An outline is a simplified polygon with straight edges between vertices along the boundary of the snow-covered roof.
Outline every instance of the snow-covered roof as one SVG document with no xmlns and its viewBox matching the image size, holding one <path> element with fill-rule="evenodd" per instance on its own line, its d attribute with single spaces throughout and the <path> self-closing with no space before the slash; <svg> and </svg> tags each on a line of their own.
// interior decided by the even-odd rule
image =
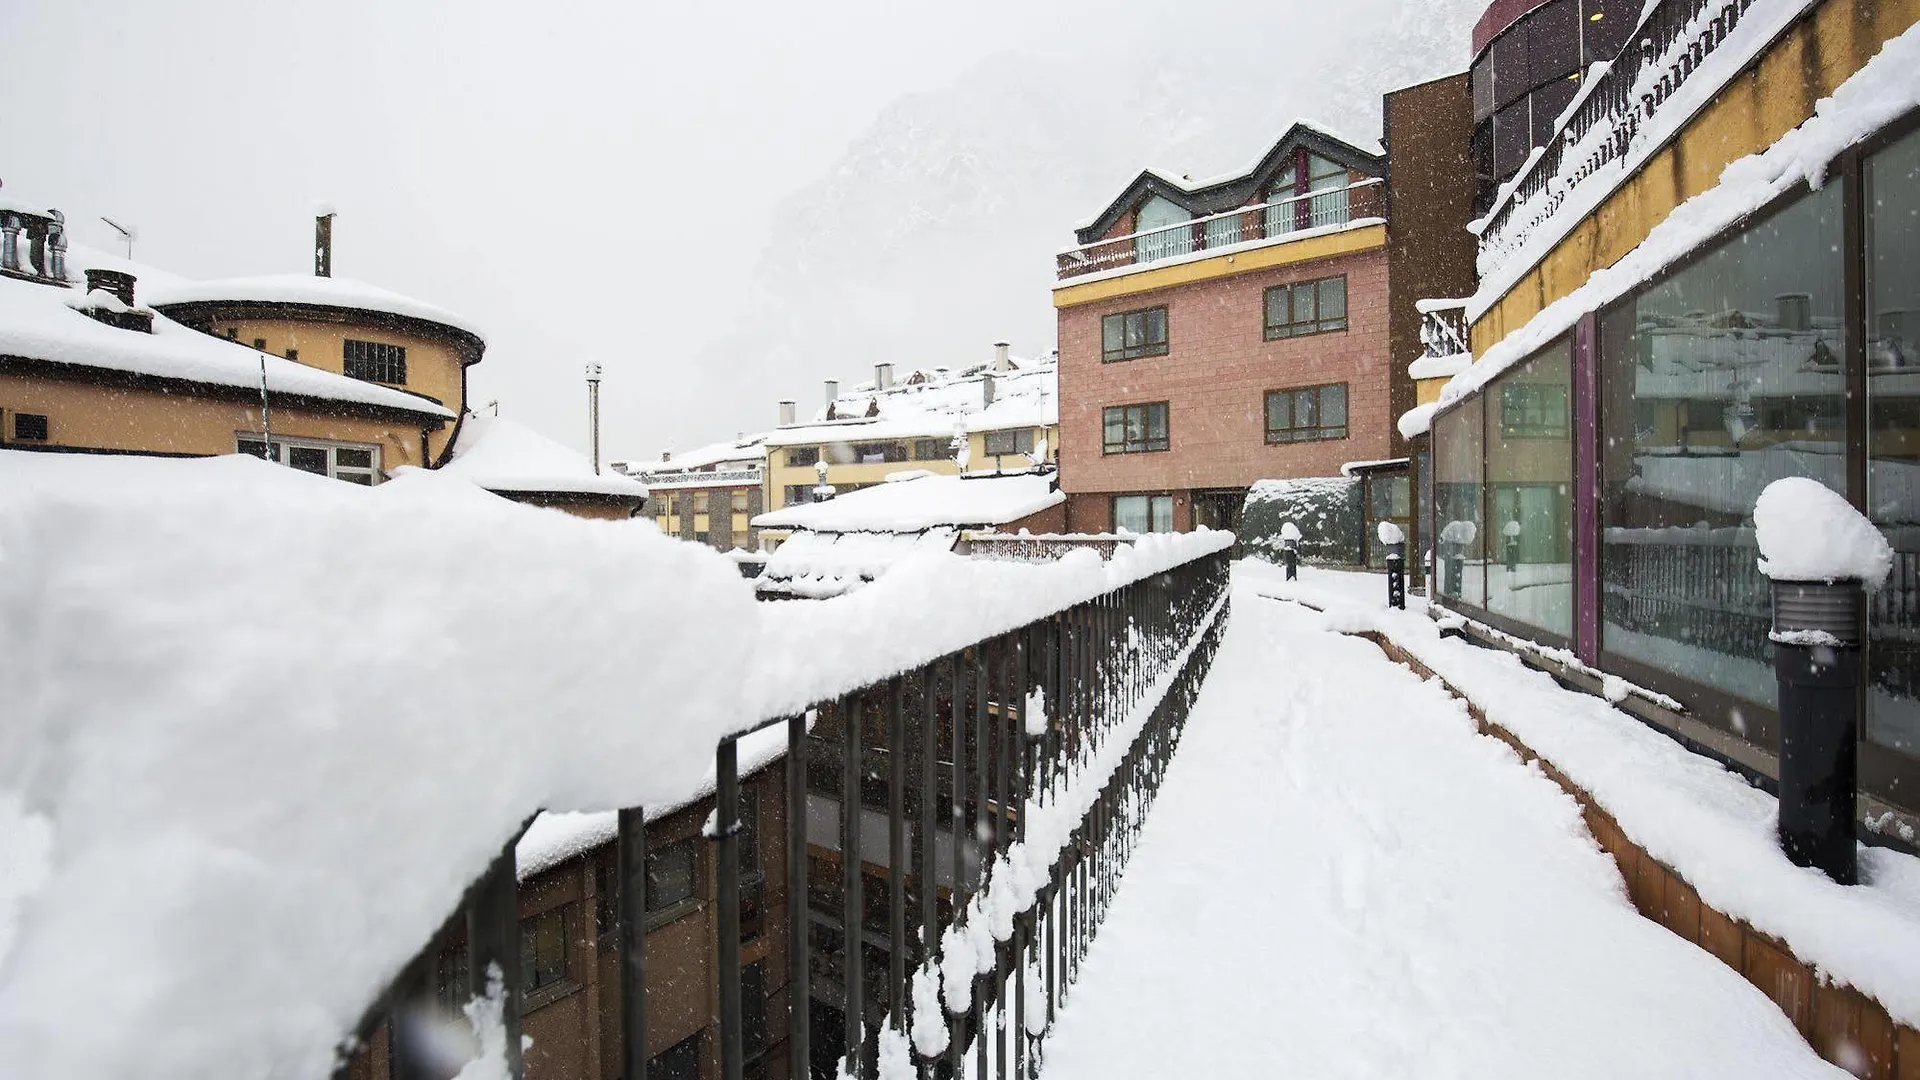
<svg viewBox="0 0 1920 1080">
<path fill-rule="evenodd" d="M 737 439 L 709 444 L 686 451 L 671 451 L 671 458 L 657 461 L 637 460 L 615 463 L 630 475 L 643 474 L 649 477 L 679 473 L 691 473 L 726 466 L 752 467 L 763 463 L 767 453 L 764 434 L 755 434 Z"/>
<path fill-rule="evenodd" d="M 648 496 L 646 485 L 611 470 L 596 475 L 586 457 L 523 425 L 495 416 L 468 415 L 461 425 L 451 460 L 439 471 L 468 480 L 488 490 L 506 493 L 572 494 L 598 496 L 629 497 L 637 501 Z"/>
<path fill-rule="evenodd" d="M 1066 496 L 1055 487 L 1053 472 L 957 477 L 921 473 L 863 489 L 823 502 L 795 505 L 754 517 L 755 528 L 788 528 L 830 532 L 874 532 L 913 533 L 940 526 L 977 527 L 1002 525 L 1062 503 Z"/>
<path fill-rule="evenodd" d="M 156 315 L 151 334 L 112 327 L 74 309 L 87 297 L 81 290 L 0 278 L 0 355 L 128 374 L 256 390 L 261 386 L 263 358 L 269 392 L 381 407 L 449 419 L 454 412 L 425 398 L 262 353 L 237 343 L 218 339 Z"/>
<path fill-rule="evenodd" d="M 1057 361 L 1050 357 L 1036 360 L 1010 359 L 1008 370 L 993 371 L 991 361 L 955 370 L 946 368 L 910 372 L 887 389 L 877 389 L 871 381 L 854 385 L 831 403 L 835 419 L 827 420 L 827 406 L 822 406 L 808 422 L 775 429 L 764 437 L 768 447 L 923 437 L 951 436 L 958 427 L 970 432 L 1046 427 L 1058 424 Z M 984 383 L 992 377 L 995 399 L 986 404 Z M 877 405 L 877 416 L 866 415 Z"/>
<path fill-rule="evenodd" d="M 362 281 L 348 278 L 292 274 L 280 274 L 220 279 L 184 281 L 159 284 L 148 290 L 147 301 L 158 307 L 203 303 L 242 302 L 293 304 L 378 312 L 440 324 L 484 340 L 484 333 L 476 324 L 447 310 Z"/>
</svg>

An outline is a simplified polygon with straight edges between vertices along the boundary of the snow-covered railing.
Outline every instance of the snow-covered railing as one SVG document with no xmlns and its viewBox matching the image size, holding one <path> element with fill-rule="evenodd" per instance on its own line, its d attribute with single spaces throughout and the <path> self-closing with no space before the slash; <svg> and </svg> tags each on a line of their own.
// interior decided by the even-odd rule
<svg viewBox="0 0 1920 1080">
<path fill-rule="evenodd" d="M 1119 549 L 1137 538 L 1132 534 L 1053 534 L 1005 533 L 986 531 L 962 533 L 960 544 L 954 550 L 978 558 L 1022 562 L 1053 562 L 1074 551 L 1092 550 L 1109 559 Z"/>
<path fill-rule="evenodd" d="M 1381 178 L 1369 178 L 1346 186 L 1310 192 L 1068 248 L 1057 254 L 1058 277 L 1066 279 L 1127 266 L 1144 266 L 1200 252 L 1265 241 L 1282 240 L 1307 231 L 1334 229 L 1359 221 L 1385 219 L 1385 189 Z"/>
<path fill-rule="evenodd" d="M 1141 538 L 1110 561 L 1075 552 L 1048 566 L 962 564 L 901 568 L 883 584 L 836 601 L 769 608 L 761 636 L 762 665 L 747 705 L 767 718 L 721 738 L 714 759 L 715 928 L 720 1078 L 739 1080 L 745 1071 L 741 981 L 740 742 L 785 733 L 789 1075 L 811 1076 L 809 999 L 837 1002 L 847 1021 L 833 1047 L 843 1075 L 897 1080 L 947 1070 L 984 1079 L 1035 1076 L 1043 1039 L 1094 936 L 1226 623 L 1229 533 Z M 520 1077 L 520 935 L 514 908 L 512 843 L 462 901 L 470 978 L 491 995 L 468 1006 L 495 1077 Z M 615 893 L 625 1077 L 646 1078 L 646 814 L 631 807 L 619 812 Z M 437 950 L 417 958 L 362 1023 L 358 1041 L 420 1009 L 418 990 Z M 887 929 L 874 932 L 864 894 L 874 865 L 883 869 Z M 838 884 L 807 880 L 824 853 Z M 867 971 L 867 953 L 878 946 L 887 969 Z M 841 944 L 816 950 L 814 925 Z M 998 582 L 1006 595 L 965 605 Z M 837 647 L 819 656 L 803 643 L 829 640 Z M 411 1040 L 388 1039 L 398 1060 Z M 884 845 L 861 833 L 884 827 Z"/>
<path fill-rule="evenodd" d="M 1470 353 L 1468 341 L 1468 325 L 1465 316 L 1466 299 L 1436 299 L 1418 301 L 1416 306 L 1422 316 L 1421 335 L 1424 356 L 1433 359 L 1457 356 Z"/>
<path fill-rule="evenodd" d="M 0 275 L 48 284 L 68 285 L 65 262 L 67 247 L 63 213 L 55 209 L 35 210 L 17 201 L 0 199 Z"/>
<path fill-rule="evenodd" d="M 1501 187 L 1488 214 L 1471 226 L 1479 235 L 1478 268 L 1482 280 L 1499 278 L 1515 260 L 1531 261 L 1544 253 L 1535 239 L 1550 228 L 1573 194 L 1585 185 L 1621 178 L 1620 164 L 1641 149 L 1649 131 L 1665 133 L 1670 126 L 1653 121 L 1737 26 L 1755 0 L 1653 0 L 1631 41 L 1611 64 L 1594 66 L 1545 146 L 1536 148 L 1518 174 Z"/>
<path fill-rule="evenodd" d="M 735 469 L 698 471 L 672 470 L 659 471 L 633 470 L 627 474 L 654 490 L 723 486 L 738 486 L 757 485 L 762 482 L 763 471 L 760 466 Z"/>
</svg>

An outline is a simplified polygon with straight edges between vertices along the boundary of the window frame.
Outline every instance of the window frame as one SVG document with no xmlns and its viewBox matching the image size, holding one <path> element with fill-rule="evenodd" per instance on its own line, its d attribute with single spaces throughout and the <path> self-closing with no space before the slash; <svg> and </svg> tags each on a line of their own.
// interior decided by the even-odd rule
<svg viewBox="0 0 1920 1080">
<path fill-rule="evenodd" d="M 1265 392 L 1262 411 L 1264 440 L 1267 445 L 1289 445 L 1308 442 L 1339 441 L 1351 438 L 1351 386 L 1343 380 L 1339 382 L 1270 389 Z M 1325 392 L 1337 388 L 1341 393 L 1343 422 L 1337 426 L 1319 423 L 1308 426 L 1291 423 L 1278 429 L 1272 424 L 1274 402 L 1277 396 L 1286 395 L 1288 404 L 1285 412 L 1291 421 L 1299 416 L 1295 396 L 1305 393 L 1313 394 L 1313 407 L 1316 419 L 1324 415 L 1325 407 L 1323 401 Z M 1275 432 L 1313 432 L 1310 434 L 1291 437 L 1278 436 Z"/>
<path fill-rule="evenodd" d="M 1273 341 L 1349 331 L 1350 327 L 1350 296 L 1347 273 L 1276 284 L 1264 290 L 1262 314 L 1264 340 Z M 1325 286 L 1339 281 L 1341 313 L 1337 320 L 1321 318 Z M 1304 287 L 1311 287 L 1314 310 L 1313 318 L 1296 319 L 1293 303 L 1294 292 Z M 1287 300 L 1287 322 L 1277 324 L 1273 319 L 1275 296 L 1284 292 Z"/>
<path fill-rule="evenodd" d="M 343 372 L 347 377 L 383 385 L 406 386 L 408 373 L 407 346 L 389 343 L 348 338 L 342 338 Z"/>
<path fill-rule="evenodd" d="M 366 481 L 361 486 L 376 486 L 384 480 L 381 462 L 381 447 L 376 444 L 358 443 L 302 438 L 288 438 L 276 435 L 272 437 L 273 463 L 288 467 L 291 449 L 320 450 L 327 454 L 327 477 L 351 483 L 361 483 L 361 477 Z M 235 454 L 260 459 L 260 449 L 266 442 L 257 432 L 235 432 Z M 350 453 L 364 451 L 368 453 L 368 465 L 341 464 L 341 451 Z"/>
<path fill-rule="evenodd" d="M 702 898 L 699 850 L 693 837 L 683 838 L 656 846 L 650 845 L 646 854 L 644 872 L 647 876 L 645 917 L 647 931 L 674 921 L 698 907 Z M 656 859 L 663 865 L 668 855 L 679 856 L 683 854 L 687 861 L 688 873 L 686 890 L 670 898 L 659 883 L 665 880 L 665 874 L 656 870 Z"/>
<path fill-rule="evenodd" d="M 1163 304 L 1103 315 L 1101 319 L 1101 363 L 1116 363 L 1168 355 L 1170 348 L 1170 321 L 1168 305 Z M 1140 344 L 1130 345 L 1127 340 L 1131 319 L 1140 318 Z M 1119 326 L 1120 347 L 1111 349 L 1108 344 L 1108 328 L 1110 324 Z M 1159 338 L 1154 340 L 1150 335 L 1154 323 L 1149 317 L 1158 314 Z"/>
<path fill-rule="evenodd" d="M 1033 428 L 1008 428 L 988 431 L 984 433 L 983 443 L 985 456 L 994 457 L 1029 455 L 1033 452 L 1035 444 Z M 1009 449 L 996 449 L 996 442 L 1005 447 L 1006 440 L 1011 440 L 1013 446 Z"/>
<path fill-rule="evenodd" d="M 1147 535 L 1157 533 L 1170 533 L 1175 531 L 1173 495 L 1167 492 L 1118 494 L 1111 496 L 1109 502 L 1110 522 L 1112 530 L 1117 533 L 1121 527 L 1120 520 L 1120 505 L 1123 500 L 1141 500 L 1145 502 L 1148 528 L 1145 532 L 1135 532 L 1134 535 Z M 1164 528 L 1156 528 L 1161 522 L 1160 511 L 1164 508 Z"/>
<path fill-rule="evenodd" d="M 519 920 L 521 959 L 520 991 L 523 1001 L 565 985 L 572 981 L 571 938 L 569 932 L 571 919 L 566 905 L 558 905 Z M 558 923 L 559 952 L 557 969 L 549 967 L 543 969 L 540 962 L 541 927 L 551 922 Z M 550 973 L 550 978 L 542 979 L 543 970 Z"/>
<path fill-rule="evenodd" d="M 821 459 L 820 446 L 793 446 L 785 448 L 784 455 L 784 463 L 786 468 L 811 468 L 816 466 Z"/>
<path fill-rule="evenodd" d="M 1169 452 L 1171 447 L 1170 401 L 1163 401 L 1122 404 L 1102 407 L 1103 455 Z M 1140 410 L 1141 426 L 1146 434 L 1138 440 L 1125 437 L 1135 409 Z M 1117 444 L 1106 437 L 1112 422 L 1112 413 L 1121 412 L 1122 440 Z M 1152 434 L 1152 418 L 1154 409 L 1160 410 L 1162 435 L 1156 440 Z"/>
</svg>

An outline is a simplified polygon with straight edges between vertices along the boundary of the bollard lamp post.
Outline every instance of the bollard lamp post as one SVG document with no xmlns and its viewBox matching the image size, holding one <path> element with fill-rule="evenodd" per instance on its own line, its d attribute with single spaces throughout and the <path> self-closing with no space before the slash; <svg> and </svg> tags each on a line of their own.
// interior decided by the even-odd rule
<svg viewBox="0 0 1920 1080">
<path fill-rule="evenodd" d="M 1405 535 L 1397 524 L 1391 521 L 1380 521 L 1376 530 L 1378 538 L 1386 549 L 1387 604 L 1391 607 L 1402 610 L 1406 608 L 1405 577 Z"/>
<path fill-rule="evenodd" d="M 1298 548 L 1303 535 L 1294 522 L 1289 521 L 1282 524 L 1280 533 L 1286 581 L 1297 579 L 1298 561 Z"/>
</svg>

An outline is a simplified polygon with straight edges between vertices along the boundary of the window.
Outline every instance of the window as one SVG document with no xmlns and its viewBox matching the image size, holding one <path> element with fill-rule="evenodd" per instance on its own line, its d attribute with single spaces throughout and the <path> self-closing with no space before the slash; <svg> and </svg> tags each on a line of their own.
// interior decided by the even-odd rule
<svg viewBox="0 0 1920 1080">
<path fill-rule="evenodd" d="M 689 838 L 649 850 L 646 857 L 646 906 L 649 913 L 658 913 L 693 899 L 695 895 L 697 860 L 693 841 Z"/>
<path fill-rule="evenodd" d="M 258 351 L 266 351 L 267 340 L 263 338 L 255 338 L 253 341 L 253 348 Z"/>
<path fill-rule="evenodd" d="M 697 1032 L 648 1060 L 645 1074 L 648 1080 L 699 1080 L 700 1074 L 702 1032 Z"/>
<path fill-rule="evenodd" d="M 1308 228 L 1345 225 L 1349 218 L 1349 178 L 1345 165 L 1316 156 L 1309 156 L 1308 190 L 1314 195 L 1308 202 Z"/>
<path fill-rule="evenodd" d="M 1501 434 L 1505 439 L 1565 439 L 1570 436 L 1568 384 L 1521 381 L 1504 381 L 1500 388 Z"/>
<path fill-rule="evenodd" d="M 1485 395 L 1477 395 L 1435 416 L 1432 426 L 1433 482 L 1437 591 L 1443 596 L 1477 606 L 1484 604 L 1484 564 L 1481 558 L 1484 417 Z"/>
<path fill-rule="evenodd" d="M 1266 443 L 1278 443 L 1343 439 L 1348 438 L 1347 383 L 1269 391 L 1266 396 Z"/>
<path fill-rule="evenodd" d="M 1012 430 L 990 431 L 985 434 L 985 453 L 989 456 L 997 456 L 1032 453 L 1035 443 L 1032 429 L 1014 429 Z"/>
<path fill-rule="evenodd" d="M 1344 330 L 1348 329 L 1346 277 L 1339 276 L 1275 286 L 1265 292 L 1265 339 L 1271 340 Z"/>
<path fill-rule="evenodd" d="M 236 452 L 244 456 L 263 457 L 299 470 L 371 487 L 379 481 L 378 447 L 331 443 L 314 440 L 273 440 L 270 454 L 262 440 L 242 433 L 236 440 Z"/>
<path fill-rule="evenodd" d="M 1136 263 L 1148 263 L 1193 251 L 1192 227 L 1177 227 L 1191 221 L 1192 213 L 1160 195 L 1147 197 L 1137 212 L 1134 245 Z"/>
<path fill-rule="evenodd" d="M 750 1062 L 762 1056 L 767 1051 L 769 1039 L 764 962 L 756 962 L 742 968 L 740 982 L 742 1011 L 741 1016 L 742 1051 L 744 1060 Z"/>
<path fill-rule="evenodd" d="M 788 506 L 809 504 L 814 501 L 812 492 L 814 484 L 802 484 L 800 485 L 786 485 L 784 489 L 784 497 L 783 504 Z"/>
<path fill-rule="evenodd" d="M 949 443 L 943 440 L 932 438 L 924 438 L 913 441 L 914 460 L 925 461 L 932 461 L 953 457 Z"/>
<path fill-rule="evenodd" d="M 787 467 L 814 467 L 820 459 L 820 451 L 818 447 L 793 447 L 786 450 L 785 458 Z"/>
<path fill-rule="evenodd" d="M 601 858 L 593 862 L 596 888 L 595 913 L 595 932 L 597 937 L 602 937 L 614 931 L 619 926 L 619 894 L 620 888 L 617 858 Z"/>
<path fill-rule="evenodd" d="M 380 383 L 405 384 L 407 380 L 406 349 L 402 346 L 346 339 L 343 343 L 344 359 L 344 373 L 349 377 Z"/>
<path fill-rule="evenodd" d="M 730 509 L 732 513 L 745 513 L 749 511 L 749 492 L 742 490 L 730 492 Z"/>
<path fill-rule="evenodd" d="M 285 359 L 298 362 L 298 350 L 295 348 L 288 348 L 285 353 Z"/>
<path fill-rule="evenodd" d="M 1750 512 L 1758 495 L 1774 478 L 1805 475 L 1844 492 L 1847 456 L 1841 433 L 1845 384 L 1838 364 L 1825 362 L 1847 352 L 1840 184 L 1827 184 L 1764 217 L 1601 314 L 1600 401 L 1601 646 L 1603 655 L 1646 664 L 1685 680 L 1772 708 L 1777 687 L 1766 642 L 1771 621 L 1770 585 L 1758 571 Z M 1793 427 L 1771 427 L 1790 416 Z"/>
<path fill-rule="evenodd" d="M 694 513 L 707 513 L 709 509 L 709 493 L 706 491 L 699 491 L 692 494 L 693 508 Z"/>
<path fill-rule="evenodd" d="M 704 544 L 709 543 L 709 532 L 702 530 L 696 530 L 694 536 L 694 540 L 699 543 Z"/>
<path fill-rule="evenodd" d="M 561 907 L 521 920 L 520 925 L 521 951 L 521 988 L 524 995 L 559 983 L 568 977 L 568 943 L 566 909 Z"/>
<path fill-rule="evenodd" d="M 1298 194 L 1297 186 L 1298 169 L 1297 160 L 1289 162 L 1276 173 L 1266 189 L 1265 199 L 1269 204 L 1264 212 L 1264 226 L 1267 237 L 1283 235 L 1298 228 L 1298 203 L 1290 201 Z"/>
<path fill-rule="evenodd" d="M 13 439 L 24 441 L 48 441 L 50 437 L 50 428 L 48 416 L 44 414 L 15 413 L 13 417 Z"/>
<path fill-rule="evenodd" d="M 908 460 L 907 444 L 900 442 L 856 443 L 853 448 L 853 462 L 861 464 L 872 464 L 904 462 Z"/>
<path fill-rule="evenodd" d="M 1166 355 L 1168 351 L 1168 330 L 1167 309 L 1163 306 L 1154 308 L 1105 316 L 1102 321 L 1102 362 L 1125 361 L 1144 357 Z"/>
<path fill-rule="evenodd" d="M 1168 403 L 1156 403 L 1108 407 L 1103 410 L 1104 444 L 1103 452 L 1108 454 L 1165 451 L 1170 447 L 1168 428 Z"/>
<path fill-rule="evenodd" d="M 1140 534 L 1173 531 L 1173 508 L 1171 495 L 1130 495 L 1114 497 L 1112 505 L 1114 530 Z"/>
</svg>

